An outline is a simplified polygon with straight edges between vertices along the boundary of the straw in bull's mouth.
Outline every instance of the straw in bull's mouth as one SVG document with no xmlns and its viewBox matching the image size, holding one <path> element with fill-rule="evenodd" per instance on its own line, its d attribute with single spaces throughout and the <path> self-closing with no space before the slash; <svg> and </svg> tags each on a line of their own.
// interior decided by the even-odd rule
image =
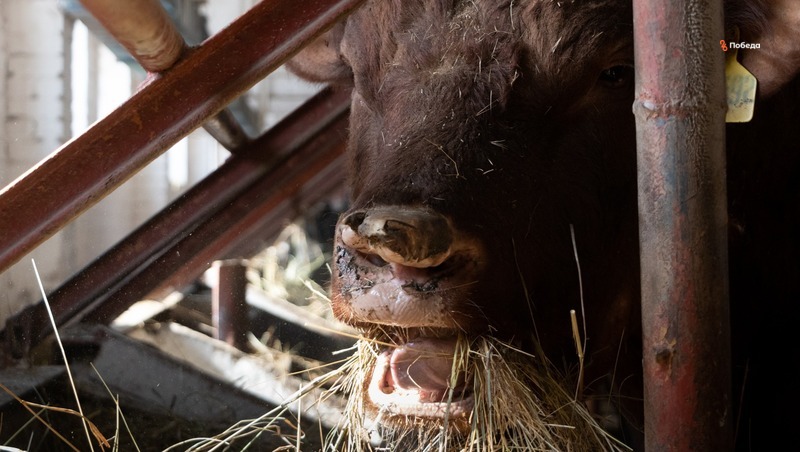
<svg viewBox="0 0 800 452">
<path fill-rule="evenodd" d="M 434 338 L 420 338 L 396 347 L 386 349 L 379 354 L 373 367 L 372 376 L 367 390 L 370 402 L 389 415 L 414 416 L 432 418 L 455 418 L 468 416 L 472 409 L 473 399 L 471 386 L 467 384 L 466 369 L 462 368 L 453 358 L 456 354 L 455 348 L 459 342 L 456 337 L 442 339 Z"/>
<path fill-rule="evenodd" d="M 563 387 L 545 362 L 491 337 L 480 337 L 469 340 L 461 336 L 451 339 L 415 339 L 388 349 L 385 341 L 360 340 L 357 352 L 349 363 L 339 387 L 349 395 L 344 423 L 327 439 L 331 450 L 359 451 L 372 449 L 376 442 L 392 450 L 453 450 L 555 450 L 616 451 L 627 450 L 596 423 L 582 403 L 575 401 L 569 391 Z M 449 350 L 452 355 L 442 357 L 443 350 Z"/>
</svg>

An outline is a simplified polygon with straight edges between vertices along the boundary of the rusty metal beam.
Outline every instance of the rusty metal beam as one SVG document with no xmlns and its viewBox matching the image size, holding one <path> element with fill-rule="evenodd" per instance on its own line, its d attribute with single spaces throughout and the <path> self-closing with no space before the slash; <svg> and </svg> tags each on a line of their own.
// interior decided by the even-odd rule
<svg viewBox="0 0 800 452">
<path fill-rule="evenodd" d="M 91 307 L 73 318 L 102 324 L 110 322 L 135 302 L 143 298 L 160 298 L 175 290 L 183 289 L 197 279 L 211 264 L 214 260 L 247 257 L 252 254 L 237 254 L 239 249 L 260 249 L 277 235 L 288 220 L 299 215 L 305 208 L 322 200 L 331 193 L 333 188 L 341 186 L 344 179 L 344 155 L 347 118 L 344 113 L 327 131 L 311 140 L 211 218 L 191 231 L 184 239 L 167 249 L 155 260 L 131 277 L 113 293 L 94 301 Z"/>
<path fill-rule="evenodd" d="M 0 191 L 0 273 L 119 185 L 211 116 L 218 113 L 231 101 L 285 61 L 302 47 L 361 4 L 363 0 L 323 0 L 305 3 L 301 8 L 293 0 L 258 2 L 253 8 L 222 31 L 189 53 L 169 70 L 156 77 L 119 108 L 81 135 L 63 146 L 19 178 Z"/>
<path fill-rule="evenodd" d="M 219 168 L 50 294 L 49 298 L 57 325 L 61 327 L 77 323 L 89 312 L 111 299 L 115 300 L 115 311 L 121 311 L 148 294 L 146 289 L 120 300 L 118 295 L 123 288 L 147 269 L 174 245 L 195 232 L 198 227 L 222 210 L 257 181 L 262 179 L 271 171 L 277 171 L 276 166 L 301 149 L 321 140 L 336 140 L 341 131 L 335 128 L 347 113 L 350 95 L 349 91 L 325 89 L 255 141 L 230 158 Z M 36 342 L 51 332 L 43 305 L 39 303 L 16 317 L 31 322 L 30 331 L 35 332 L 32 341 Z M 342 175 L 335 175 L 327 180 L 341 182 Z M 156 268 L 154 272 L 165 277 L 163 268 Z M 227 256 L 212 256 L 212 260 Z"/>
<path fill-rule="evenodd" d="M 267 181 L 254 187 L 247 195 L 239 199 L 217 218 L 203 226 L 203 230 L 194 234 L 173 251 L 187 255 L 188 259 L 177 259 L 173 256 L 165 255 L 168 259 L 160 261 L 159 265 L 168 268 L 172 271 L 169 275 L 150 275 L 142 280 L 144 288 L 138 290 L 153 298 L 161 298 L 176 290 L 180 290 L 198 278 L 208 267 L 210 260 L 216 257 L 227 259 L 252 256 L 262 249 L 274 239 L 286 225 L 288 219 L 295 218 L 307 207 L 318 203 L 343 186 L 345 170 L 343 153 L 345 142 L 334 137 L 340 134 L 332 130 L 330 135 L 319 140 L 314 151 L 317 162 L 304 162 L 302 154 L 284 166 L 291 173 L 286 175 L 282 186 Z M 92 316 L 94 320 L 106 322 L 118 314 L 114 312 L 107 315 Z M 204 237 L 214 236 L 203 249 L 196 250 L 204 241 Z M 222 234 L 217 232 L 224 227 Z"/>
<path fill-rule="evenodd" d="M 730 450 L 732 442 L 727 260 L 727 221 L 724 134 L 725 99 L 723 65 L 724 59 L 718 43 L 723 33 L 721 1 L 695 0 L 634 0 L 635 55 L 637 80 L 634 110 L 637 124 L 639 204 L 642 284 L 643 354 L 645 393 L 645 438 L 647 451 L 691 451 Z"/>
</svg>

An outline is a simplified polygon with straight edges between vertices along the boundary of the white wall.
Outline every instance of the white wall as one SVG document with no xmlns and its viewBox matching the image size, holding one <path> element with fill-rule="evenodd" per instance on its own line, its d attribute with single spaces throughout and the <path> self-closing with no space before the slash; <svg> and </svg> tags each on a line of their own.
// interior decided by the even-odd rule
<svg viewBox="0 0 800 452">
<path fill-rule="evenodd" d="M 58 9 L 56 0 L 1 0 L 0 6 L 0 81 L 0 183 L 3 187 L 35 164 L 63 142 L 68 137 L 69 111 L 66 102 L 68 98 L 64 38 L 64 34 L 69 32 L 66 22 Z M 0 323 L 23 304 L 35 301 L 36 284 L 30 262 L 30 257 L 35 257 L 46 285 L 62 279 L 65 241 L 71 236 L 68 232 L 59 234 L 11 269 L 0 275 Z"/>
</svg>

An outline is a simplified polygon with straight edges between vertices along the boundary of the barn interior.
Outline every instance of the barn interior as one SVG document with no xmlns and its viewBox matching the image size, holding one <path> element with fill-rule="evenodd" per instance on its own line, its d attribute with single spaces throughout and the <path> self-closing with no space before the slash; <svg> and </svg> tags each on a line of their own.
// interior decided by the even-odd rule
<svg viewBox="0 0 800 452">
<path fill-rule="evenodd" d="M 363 2 L 359 0 L 323 0 L 312 2 L 229 0 L 1 0 L 0 5 L 0 110 L 0 265 L 0 450 L 92 450 L 110 446 L 123 450 L 209 450 L 228 440 L 233 451 L 253 442 L 258 450 L 315 450 L 340 417 L 342 401 L 330 396 L 311 406 L 289 399 L 334 367 L 353 343 L 353 331 L 331 320 L 324 298 L 332 223 L 346 202 L 343 165 L 350 93 L 294 80 L 282 66 L 292 55 Z M 681 413 L 673 413 L 661 439 L 681 428 Z M 693 424 L 687 438 L 716 420 L 709 415 Z M 77 411 L 97 427 L 90 431 Z"/>
<path fill-rule="evenodd" d="M 340 416 L 342 402 L 331 396 L 315 406 L 287 405 L 288 397 L 328 370 L 354 342 L 351 331 L 332 320 L 324 296 L 333 225 L 344 204 L 342 159 L 349 95 L 297 80 L 281 66 L 291 55 L 360 2 L 328 1 L 301 9 L 291 2 L 200 0 L 142 0 L 121 2 L 62 0 L 4 0 L 0 6 L 0 103 L 5 113 L 0 134 L 0 255 L 0 338 L 0 445 L 11 450 L 88 450 L 109 445 L 124 450 L 200 449 L 195 438 L 210 438 L 243 421 L 274 413 L 254 443 L 262 450 L 286 446 L 312 451 Z M 87 433 L 77 411 L 98 427 Z M 251 432 L 238 441 L 253 441 Z"/>
</svg>

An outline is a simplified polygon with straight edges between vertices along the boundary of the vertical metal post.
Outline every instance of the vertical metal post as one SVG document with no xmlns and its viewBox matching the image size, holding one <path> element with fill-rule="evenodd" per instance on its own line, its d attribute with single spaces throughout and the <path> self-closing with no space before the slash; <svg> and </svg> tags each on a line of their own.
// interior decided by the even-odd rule
<svg viewBox="0 0 800 452">
<path fill-rule="evenodd" d="M 731 449 L 732 416 L 731 407 L 726 224 L 727 220 L 724 133 L 725 100 L 723 67 L 724 59 L 719 43 L 723 35 L 723 15 L 720 0 L 634 0 L 635 55 L 637 79 L 634 109 L 637 127 L 639 206 L 642 284 L 643 346 L 646 451 L 722 451 Z"/>
<path fill-rule="evenodd" d="M 247 350 L 247 332 L 249 328 L 248 311 L 246 301 L 246 289 L 247 285 L 246 272 L 247 268 L 241 260 L 228 260 L 224 261 L 214 261 L 213 268 L 218 282 L 212 289 L 212 320 L 215 333 L 215 338 L 223 341 L 241 350 Z"/>
</svg>

